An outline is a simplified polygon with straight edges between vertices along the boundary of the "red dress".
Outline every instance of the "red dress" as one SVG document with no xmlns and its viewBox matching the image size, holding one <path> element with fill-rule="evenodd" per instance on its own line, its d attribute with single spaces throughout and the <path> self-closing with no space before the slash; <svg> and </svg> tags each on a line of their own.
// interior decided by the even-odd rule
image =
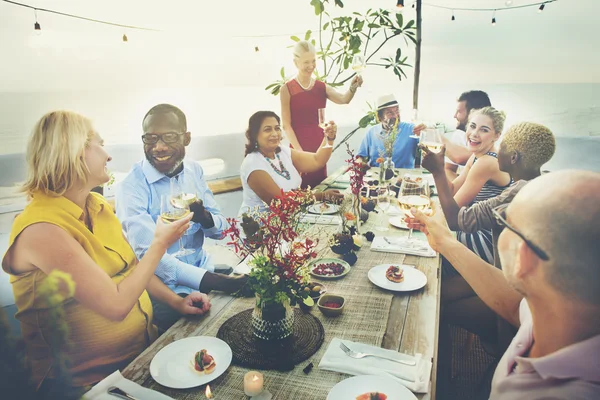
<svg viewBox="0 0 600 400">
<path fill-rule="evenodd" d="M 318 109 L 326 107 L 327 96 L 325 83 L 316 80 L 311 90 L 304 90 L 295 79 L 286 83 L 290 96 L 290 105 L 291 125 L 295 133 L 297 139 L 304 151 L 312 152 L 316 152 L 321 145 L 324 137 L 323 131 L 318 125 Z M 313 173 L 302 174 L 302 188 L 309 186 L 313 188 L 319 184 L 326 178 L 327 174 L 326 167 Z"/>
</svg>

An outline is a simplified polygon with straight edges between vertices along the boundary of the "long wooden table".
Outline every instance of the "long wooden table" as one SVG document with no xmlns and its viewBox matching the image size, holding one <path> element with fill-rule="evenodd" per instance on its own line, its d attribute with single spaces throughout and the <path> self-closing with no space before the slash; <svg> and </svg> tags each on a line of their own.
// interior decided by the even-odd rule
<svg viewBox="0 0 600 400">
<path fill-rule="evenodd" d="M 398 351 L 408 354 L 421 354 L 432 361 L 431 388 L 427 394 L 417 394 L 418 399 L 435 399 L 439 314 L 440 304 L 440 257 L 428 258 L 414 256 L 370 251 L 366 243 L 358 254 L 357 266 L 367 267 L 387 263 L 403 263 L 413 265 L 426 274 L 428 282 L 424 289 L 414 292 L 393 294 L 382 341 L 381 347 Z M 203 335 L 207 328 L 219 320 L 227 309 L 242 300 L 220 293 L 211 294 L 211 306 L 209 314 L 200 318 L 183 317 L 123 370 L 123 376 L 145 387 L 151 386 L 156 390 L 162 391 L 175 398 L 189 398 L 190 391 L 179 391 L 163 388 L 154 383 L 149 371 L 150 362 L 158 351 L 171 342 L 191 336 Z M 333 187 L 341 188 L 342 184 L 338 180 L 345 171 L 344 166 L 330 175 L 316 190 L 323 190 Z M 362 229 L 363 232 L 374 229 L 379 220 L 378 215 L 373 214 Z M 407 231 L 396 229 L 391 227 L 385 236 L 399 236 L 406 235 Z M 298 397 L 286 397 L 285 390 L 275 393 L 274 399 L 292 399 Z M 294 375 L 294 379 L 311 379 L 311 375 Z M 321 246 L 320 254 L 330 251 L 326 246 Z M 340 381 L 348 377 L 344 374 L 338 374 Z M 411 174 L 419 172 L 410 169 Z M 408 171 L 399 170 L 401 174 Z M 205 398 L 199 394 L 197 398 Z M 308 395 L 305 399 L 313 398 Z M 319 360 L 315 360 L 315 367 Z"/>
</svg>

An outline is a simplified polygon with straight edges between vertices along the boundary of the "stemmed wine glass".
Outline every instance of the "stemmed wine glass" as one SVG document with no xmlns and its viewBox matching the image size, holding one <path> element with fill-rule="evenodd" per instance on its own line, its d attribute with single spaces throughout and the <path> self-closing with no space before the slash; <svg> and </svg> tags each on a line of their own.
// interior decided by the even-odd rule
<svg viewBox="0 0 600 400">
<path fill-rule="evenodd" d="M 324 130 L 328 125 L 325 114 L 325 108 L 319 108 L 318 111 L 319 127 Z M 330 148 L 334 147 L 327 142 L 326 143 L 323 147 L 324 148 Z"/>
<path fill-rule="evenodd" d="M 352 69 L 360 76 L 362 72 L 366 69 L 366 63 L 365 58 L 363 55 L 357 54 L 353 56 L 352 65 Z"/>
<path fill-rule="evenodd" d="M 401 209 L 408 217 L 413 218 L 410 210 L 413 208 L 425 212 L 430 208 L 430 200 L 427 194 L 428 192 L 428 184 L 427 180 L 419 178 L 414 179 L 408 176 L 405 176 L 402 181 L 399 193 L 398 202 Z M 420 248 L 425 247 L 412 237 L 413 229 L 410 227 L 408 236 L 404 241 L 403 245 L 409 248 Z"/>
<path fill-rule="evenodd" d="M 419 125 L 418 114 L 418 110 L 416 109 L 412 109 L 411 119 L 411 123 L 415 126 Z M 418 139 L 419 137 L 419 135 L 417 135 L 413 133 L 413 134 L 408 137 Z"/>
<path fill-rule="evenodd" d="M 438 153 L 440 152 L 443 143 L 442 142 L 440 134 L 437 129 L 424 129 L 420 134 L 420 144 L 428 148 L 431 152 Z"/>
<path fill-rule="evenodd" d="M 171 179 L 170 193 L 166 195 L 161 195 L 161 218 L 166 222 L 173 222 L 185 217 L 191 212 L 189 206 L 196 198 L 195 192 L 193 195 L 193 199 L 191 198 L 192 194 L 184 193 L 180 184 L 175 179 Z M 179 240 L 180 247 L 178 251 L 172 254 L 176 257 L 183 257 L 194 253 L 195 251 L 191 249 L 184 248 L 181 237 Z"/>
<path fill-rule="evenodd" d="M 381 211 L 382 217 L 381 215 L 380 224 L 378 230 L 383 232 L 389 230 L 386 223 L 386 211 L 390 208 L 391 204 L 391 195 L 389 189 L 387 185 L 383 185 L 378 187 L 377 187 L 376 191 L 377 195 L 377 205 Z"/>
</svg>

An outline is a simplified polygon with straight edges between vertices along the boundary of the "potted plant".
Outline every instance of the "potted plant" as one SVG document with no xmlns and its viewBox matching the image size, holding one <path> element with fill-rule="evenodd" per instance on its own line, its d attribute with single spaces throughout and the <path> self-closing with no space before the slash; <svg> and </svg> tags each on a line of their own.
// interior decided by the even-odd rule
<svg viewBox="0 0 600 400">
<path fill-rule="evenodd" d="M 311 306 L 315 303 L 308 292 L 304 290 L 309 281 L 307 261 L 316 257 L 315 247 L 317 243 L 309 238 L 301 238 L 298 231 L 300 214 L 305 210 L 306 206 L 315 200 L 311 191 L 298 190 L 289 192 L 283 192 L 270 203 L 268 211 L 263 213 L 255 212 L 244 214 L 241 221 L 231 218 L 227 219 L 230 225 L 223 235 L 230 237 L 228 244 L 233 246 L 237 254 L 244 258 L 249 255 L 253 257 L 249 263 L 252 267 L 247 284 L 255 294 L 256 302 L 252 317 L 253 332 L 256 337 L 266 340 L 284 339 L 293 332 L 294 315 L 292 307 L 299 301 Z"/>
</svg>

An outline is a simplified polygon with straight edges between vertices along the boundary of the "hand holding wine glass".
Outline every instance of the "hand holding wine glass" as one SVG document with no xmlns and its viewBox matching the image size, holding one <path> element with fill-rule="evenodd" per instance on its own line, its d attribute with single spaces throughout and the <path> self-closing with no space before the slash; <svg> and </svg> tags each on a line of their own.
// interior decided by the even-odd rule
<svg viewBox="0 0 600 400">
<path fill-rule="evenodd" d="M 184 192 L 181 184 L 175 179 L 171 179 L 171 186 L 169 194 L 161 196 L 161 218 L 166 222 L 174 222 L 186 217 L 190 214 L 189 204 L 197 199 L 195 193 L 186 193 Z M 189 255 L 195 252 L 193 249 L 188 249 L 183 247 L 183 243 L 180 236 L 180 248 L 176 253 L 172 254 L 177 257 L 181 257 Z M 189 217 L 190 220 L 193 217 Z"/>
<path fill-rule="evenodd" d="M 412 208 L 425 212 L 430 208 L 431 201 L 427 195 L 427 181 L 419 178 L 413 179 L 408 176 L 405 176 L 401 184 L 399 194 L 398 201 L 400 208 L 409 218 L 413 218 L 411 211 Z M 413 229 L 409 228 L 409 235 L 406 242 L 409 246 L 414 247 L 414 242 L 412 237 Z"/>
<path fill-rule="evenodd" d="M 161 208 L 161 218 L 157 219 L 153 242 L 159 243 L 165 250 L 165 251 L 184 235 L 187 230 L 190 226 L 190 221 L 194 214 L 189 212 L 183 215 L 182 217 L 171 222 L 165 222 L 164 217 L 169 218 L 170 214 L 163 216 Z"/>
</svg>

